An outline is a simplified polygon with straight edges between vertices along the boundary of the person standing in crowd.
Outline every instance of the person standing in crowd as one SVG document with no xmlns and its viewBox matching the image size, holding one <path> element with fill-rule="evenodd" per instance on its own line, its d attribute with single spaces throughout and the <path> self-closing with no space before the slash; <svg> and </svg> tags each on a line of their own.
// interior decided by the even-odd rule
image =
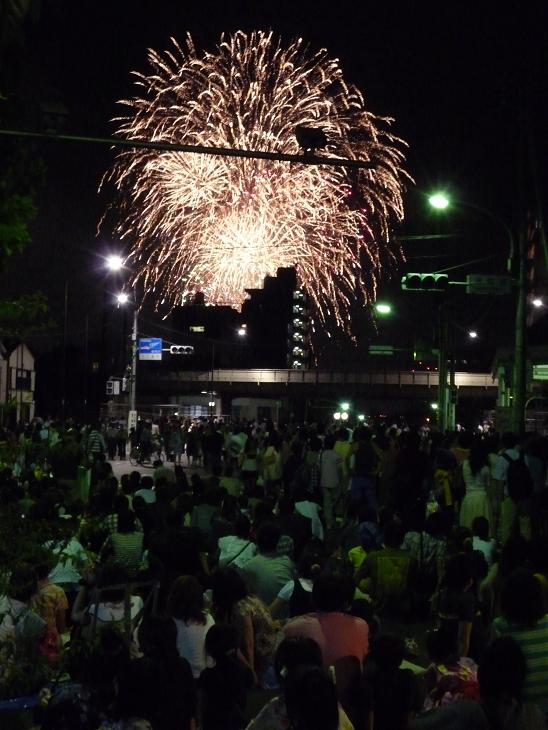
<svg viewBox="0 0 548 730">
<path fill-rule="evenodd" d="M 128 431 L 125 423 L 121 422 L 118 427 L 116 441 L 118 460 L 126 460 L 126 452 L 128 437 Z"/>
<path fill-rule="evenodd" d="M 106 445 L 105 440 L 101 432 L 99 423 L 95 423 L 92 427 L 86 442 L 86 451 L 90 461 L 96 462 L 100 455 L 104 455 L 106 452 Z"/>
<path fill-rule="evenodd" d="M 358 427 L 354 433 L 354 439 L 351 460 L 351 497 L 352 501 L 367 504 L 370 508 L 377 510 L 378 506 L 376 490 L 376 479 L 377 457 L 371 443 L 372 435 L 370 430 L 365 427 Z"/>
<path fill-rule="evenodd" d="M 324 440 L 324 447 L 320 454 L 319 460 L 320 480 L 320 485 L 323 497 L 323 505 L 324 515 L 327 527 L 330 529 L 335 525 L 335 509 L 341 496 L 341 485 L 342 457 L 334 450 L 335 442 L 335 437 L 329 433 Z"/>
<path fill-rule="evenodd" d="M 462 473 L 466 491 L 460 507 L 459 524 L 471 530 L 475 517 L 483 517 L 492 523 L 492 513 L 488 495 L 489 471 L 487 452 L 481 443 L 475 443 L 470 450 L 470 456 L 462 462 Z"/>
</svg>

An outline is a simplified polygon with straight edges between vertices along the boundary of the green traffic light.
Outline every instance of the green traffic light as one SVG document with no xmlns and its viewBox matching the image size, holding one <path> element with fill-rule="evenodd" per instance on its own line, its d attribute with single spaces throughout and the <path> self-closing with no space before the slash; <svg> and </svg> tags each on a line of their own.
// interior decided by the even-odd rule
<svg viewBox="0 0 548 730">
<path fill-rule="evenodd" d="M 439 192 L 432 195 L 428 198 L 429 204 L 434 208 L 439 210 L 443 210 L 448 207 L 450 202 L 448 197 L 443 193 Z"/>
</svg>

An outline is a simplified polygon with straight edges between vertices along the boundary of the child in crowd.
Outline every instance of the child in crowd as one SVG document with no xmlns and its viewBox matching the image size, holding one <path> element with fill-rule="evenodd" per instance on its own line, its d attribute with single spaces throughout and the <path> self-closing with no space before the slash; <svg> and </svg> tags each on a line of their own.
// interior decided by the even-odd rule
<svg viewBox="0 0 548 730">
<path fill-rule="evenodd" d="M 361 696 L 364 703 L 363 714 L 369 721 L 369 727 L 373 727 L 377 730 L 403 730 L 408 727 L 408 722 L 421 708 L 421 701 L 417 679 L 410 669 L 399 669 L 405 655 L 405 643 L 400 637 L 389 635 L 381 635 L 374 641 L 364 671 Z"/>
<path fill-rule="evenodd" d="M 198 687 L 201 692 L 202 705 L 202 730 L 239 730 L 245 726 L 245 711 L 248 691 L 254 684 L 253 672 L 238 657 L 239 636 L 235 627 L 227 624 L 218 624 L 210 628 L 206 636 L 205 646 L 206 652 L 215 662 L 215 667 L 203 669 L 198 682 Z"/>
<path fill-rule="evenodd" d="M 478 516 L 473 520 L 472 527 L 473 536 L 472 541 L 473 550 L 481 552 L 484 556 L 488 566 L 491 567 L 496 549 L 496 540 L 489 538 L 490 528 L 489 521 L 484 516 Z"/>
<path fill-rule="evenodd" d="M 477 665 L 471 658 L 459 656 L 457 645 L 457 637 L 451 626 L 443 625 L 438 630 L 429 633 L 427 640 L 427 648 L 431 663 L 426 672 L 425 676 L 426 688 L 428 693 L 424 705 L 424 709 L 428 710 L 441 705 L 445 705 L 461 699 L 479 700 L 479 691 L 477 677 Z"/>
</svg>

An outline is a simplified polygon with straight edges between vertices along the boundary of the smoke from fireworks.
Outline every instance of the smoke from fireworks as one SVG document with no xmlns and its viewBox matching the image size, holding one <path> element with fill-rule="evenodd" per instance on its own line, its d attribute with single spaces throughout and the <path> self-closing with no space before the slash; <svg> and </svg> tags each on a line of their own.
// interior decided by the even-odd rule
<svg viewBox="0 0 548 730">
<path fill-rule="evenodd" d="M 212 146 L 300 154 L 294 130 L 299 126 L 323 129 L 329 142 L 322 155 L 370 161 L 370 169 L 351 170 L 344 168 L 142 149 L 121 152 L 107 178 L 114 182 L 120 194 L 117 232 L 131 243 L 130 257 L 137 281 L 159 301 L 179 304 L 186 295 L 200 289 L 209 302 L 241 307 L 246 289 L 260 287 L 266 274 L 275 274 L 277 267 L 295 266 L 299 282 L 311 297 L 320 321 L 333 316 L 338 324 L 347 327 L 350 307 L 355 300 L 366 301 L 373 297 L 383 253 L 387 248 L 390 221 L 402 218 L 403 142 L 389 132 L 389 121 L 366 111 L 361 93 L 353 86 L 345 83 L 339 63 L 323 50 L 312 54 L 299 40 L 285 47 L 268 32 L 237 33 L 223 37 L 214 52 L 198 54 L 189 35 L 184 50 L 174 41 L 174 51 L 162 54 L 149 50 L 150 74 L 135 74 L 142 94 L 122 103 L 130 107 L 128 115 L 118 119 L 118 133 L 127 139 Z"/>
</svg>

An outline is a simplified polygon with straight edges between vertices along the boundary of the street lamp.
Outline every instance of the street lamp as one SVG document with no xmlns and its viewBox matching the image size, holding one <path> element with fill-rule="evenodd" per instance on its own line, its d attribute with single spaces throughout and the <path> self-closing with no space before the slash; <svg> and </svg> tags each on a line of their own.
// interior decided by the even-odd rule
<svg viewBox="0 0 548 730">
<path fill-rule="evenodd" d="M 344 402 L 340 404 L 341 411 L 345 412 L 349 410 L 350 406 L 351 405 L 347 402 Z"/>
<path fill-rule="evenodd" d="M 333 419 L 337 421 L 341 420 L 341 414 L 340 412 L 336 412 L 334 413 L 333 414 Z"/>
<path fill-rule="evenodd" d="M 343 421 L 347 421 L 349 417 L 349 413 L 347 411 L 343 411 L 340 415 L 340 419 Z"/>
<path fill-rule="evenodd" d="M 448 197 L 442 192 L 438 192 L 429 196 L 428 201 L 431 206 L 436 209 L 440 210 L 444 210 L 449 206 L 450 202 Z"/>
<path fill-rule="evenodd" d="M 475 339 L 479 336 L 478 335 L 477 331 L 473 330 L 469 330 L 468 334 L 471 339 Z"/>
<path fill-rule="evenodd" d="M 544 306 L 544 303 L 542 299 L 537 297 L 533 299 L 531 303 L 536 308 L 540 308 Z"/>
<path fill-rule="evenodd" d="M 116 297 L 116 299 L 119 305 L 125 305 L 129 300 L 129 295 L 124 292 L 120 292 Z"/>
<path fill-rule="evenodd" d="M 109 255 L 106 259 L 106 264 L 108 269 L 113 272 L 117 272 L 121 270 L 124 265 L 124 261 L 120 255 Z"/>
<path fill-rule="evenodd" d="M 379 302 L 375 304 L 375 309 L 378 314 L 384 316 L 391 314 L 392 310 L 392 308 L 390 304 L 382 302 Z"/>
<path fill-rule="evenodd" d="M 247 334 L 247 330 L 245 325 L 242 325 L 237 331 L 238 336 L 243 337 L 245 337 Z"/>
<path fill-rule="evenodd" d="M 440 405 L 436 402 L 431 402 L 430 405 L 431 409 L 435 411 L 438 410 L 439 406 Z"/>
</svg>

